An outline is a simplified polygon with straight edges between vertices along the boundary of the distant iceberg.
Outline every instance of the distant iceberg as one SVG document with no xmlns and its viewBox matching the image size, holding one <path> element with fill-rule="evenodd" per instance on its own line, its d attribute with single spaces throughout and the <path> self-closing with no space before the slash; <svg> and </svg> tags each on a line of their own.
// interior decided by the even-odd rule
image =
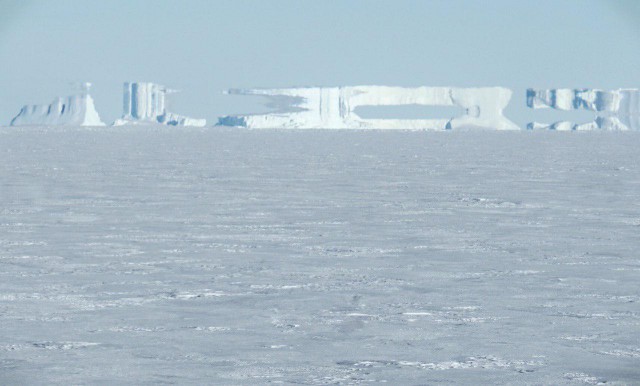
<svg viewBox="0 0 640 386">
<path fill-rule="evenodd" d="M 123 106 L 123 117 L 114 122 L 115 126 L 130 124 L 162 124 L 176 126 L 189 126 L 202 127 L 206 125 L 206 120 L 187 117 L 172 113 L 167 111 L 166 106 L 166 95 L 175 91 L 158 84 L 147 82 L 129 82 L 124 83 Z"/>
<path fill-rule="evenodd" d="M 80 94 L 67 97 L 62 97 L 56 98 L 50 105 L 25 105 L 21 110 L 17 116 L 13 118 L 10 125 L 14 126 L 105 126 L 95 108 L 94 101 L 88 92 L 91 86 L 90 82 L 81 84 L 82 90 Z"/>
<path fill-rule="evenodd" d="M 512 94 L 511 90 L 499 87 L 479 88 L 423 87 L 410 88 L 382 86 L 352 86 L 348 87 L 318 87 L 300 88 L 228 90 L 227 94 L 258 95 L 268 97 L 270 106 L 275 106 L 278 110 L 268 114 L 227 116 L 219 118 L 218 125 L 225 126 L 237 126 L 251 128 L 316 128 L 337 129 L 350 128 L 441 130 L 464 128 L 478 128 L 500 130 L 512 130 L 520 128 L 503 116 L 503 110 L 509 102 Z M 353 111 L 360 106 L 392 106 L 394 105 L 455 106 L 462 107 L 465 111 L 463 115 L 449 119 L 363 119 Z"/>
<path fill-rule="evenodd" d="M 541 90 L 527 89 L 527 106 L 534 109 L 551 108 L 564 111 L 575 110 L 585 110 L 597 112 L 597 118 L 592 122 L 581 124 L 565 121 L 548 124 L 533 122 L 528 124 L 528 129 L 577 130 L 640 130 L 640 90 L 636 89 L 601 90 L 595 89 L 551 89 Z"/>
<path fill-rule="evenodd" d="M 617 131 L 640 130 L 640 116 L 605 116 L 607 117 L 598 116 L 591 122 L 580 124 L 569 121 L 561 121 L 550 124 L 537 122 L 532 122 L 527 125 L 527 128 L 531 130 L 545 130 L 568 131 L 587 131 L 592 130 Z"/>
</svg>

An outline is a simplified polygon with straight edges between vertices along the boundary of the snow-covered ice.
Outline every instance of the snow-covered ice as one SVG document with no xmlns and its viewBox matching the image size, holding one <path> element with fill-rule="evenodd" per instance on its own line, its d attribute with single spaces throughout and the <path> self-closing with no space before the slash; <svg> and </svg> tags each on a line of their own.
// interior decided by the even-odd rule
<svg viewBox="0 0 640 386">
<path fill-rule="evenodd" d="M 88 92 L 91 85 L 90 83 L 82 83 L 82 93 L 73 96 L 56 98 L 51 104 L 45 105 L 24 105 L 18 115 L 11 120 L 11 126 L 40 126 L 44 125 L 51 126 L 105 126 L 95 108 L 94 101 Z"/>
<path fill-rule="evenodd" d="M 417 87 L 413 88 L 382 86 L 348 86 L 346 87 L 314 87 L 271 89 L 234 89 L 227 91 L 228 94 L 257 95 L 268 98 L 269 106 L 276 107 L 276 111 L 266 114 L 227 116 L 219 118 L 218 125 L 254 128 L 327 128 L 332 129 L 355 128 L 433 130 L 442 130 L 464 128 L 479 128 L 496 130 L 513 130 L 519 127 L 503 116 L 503 110 L 509 103 L 512 93 L 509 89 L 498 87 L 473 88 L 429 87 Z M 451 106 L 461 107 L 465 110 L 462 116 L 449 119 L 363 119 L 354 112 L 356 108 L 362 106 L 393 106 L 396 105 Z"/>
<path fill-rule="evenodd" d="M 145 82 L 125 82 L 123 89 L 123 116 L 114 122 L 115 126 L 135 124 L 162 124 L 174 126 L 184 126 L 203 127 L 207 124 L 205 119 L 192 118 L 180 115 L 167 111 L 166 94 L 177 92 L 155 83 Z"/>
<path fill-rule="evenodd" d="M 640 378 L 640 204 L 639 132 L 457 132 L 200 129 L 126 127 L 94 128 L 1 128 L 0 135 L 0 384 L 369 384 L 635 384 Z"/>
</svg>

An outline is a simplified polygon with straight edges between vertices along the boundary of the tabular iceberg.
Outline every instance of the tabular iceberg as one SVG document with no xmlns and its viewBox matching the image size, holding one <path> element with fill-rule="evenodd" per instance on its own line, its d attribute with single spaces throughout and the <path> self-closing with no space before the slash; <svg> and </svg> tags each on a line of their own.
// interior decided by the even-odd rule
<svg viewBox="0 0 640 386">
<path fill-rule="evenodd" d="M 322 128 L 334 129 L 351 128 L 440 130 L 463 128 L 480 128 L 504 130 L 520 128 L 502 115 L 503 110 L 509 102 L 512 94 L 511 90 L 499 87 L 478 88 L 422 87 L 410 88 L 382 86 L 350 86 L 348 87 L 316 87 L 300 88 L 228 90 L 227 94 L 252 95 L 266 96 L 269 100 L 269 106 L 275 106 L 278 110 L 268 114 L 227 116 L 219 118 L 218 125 L 254 128 Z M 462 116 L 449 119 L 363 119 L 354 112 L 355 108 L 361 106 L 391 106 L 394 105 L 457 106 L 464 108 L 465 112 Z"/>
<path fill-rule="evenodd" d="M 128 124 L 162 124 L 176 126 L 189 126 L 202 127 L 206 125 L 206 120 L 187 117 L 172 113 L 167 111 L 166 106 L 166 95 L 175 91 L 158 84 L 147 82 L 124 82 L 123 107 L 123 117 L 113 122 L 116 126 Z"/>
<path fill-rule="evenodd" d="M 608 91 L 595 89 L 553 89 L 541 90 L 527 89 L 527 106 L 534 109 L 549 108 L 566 111 L 573 110 L 589 110 L 599 114 L 593 122 L 582 124 L 577 124 L 567 121 L 562 121 L 551 124 L 533 122 L 528 124 L 528 129 L 577 130 L 640 130 L 640 89 L 621 89 Z"/>
<path fill-rule="evenodd" d="M 50 105 L 25 105 L 21 110 L 17 116 L 13 118 L 10 124 L 12 126 L 32 126 L 36 125 L 53 126 L 105 126 L 95 108 L 94 101 L 88 92 L 91 85 L 90 83 L 82 83 L 82 91 L 80 94 L 67 97 L 62 97 L 56 98 Z"/>
</svg>

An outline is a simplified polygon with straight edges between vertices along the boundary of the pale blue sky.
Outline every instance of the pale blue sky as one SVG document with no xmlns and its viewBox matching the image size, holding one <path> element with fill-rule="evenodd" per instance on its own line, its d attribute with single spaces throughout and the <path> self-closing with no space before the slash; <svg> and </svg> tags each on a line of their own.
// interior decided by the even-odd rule
<svg viewBox="0 0 640 386">
<path fill-rule="evenodd" d="M 278 87 L 302 85 L 342 85 L 375 84 L 411 86 L 506 86 L 516 92 L 507 114 L 520 125 L 541 115 L 524 107 L 524 90 L 528 87 L 582 87 L 607 88 L 640 87 L 640 1 L 568 0 L 447 0 L 437 1 L 369 0 L 335 1 L 273 0 L 182 0 L 178 1 L 92 0 L 0 0 L 0 124 L 6 125 L 25 103 L 49 103 L 55 96 L 72 94 L 72 82 L 92 81 L 95 103 L 105 123 L 121 115 L 122 81 L 154 81 L 183 91 L 171 99 L 174 112 L 206 118 L 213 124 L 218 115 L 255 111 L 259 101 L 221 95 L 222 90 L 233 87 Z"/>
</svg>

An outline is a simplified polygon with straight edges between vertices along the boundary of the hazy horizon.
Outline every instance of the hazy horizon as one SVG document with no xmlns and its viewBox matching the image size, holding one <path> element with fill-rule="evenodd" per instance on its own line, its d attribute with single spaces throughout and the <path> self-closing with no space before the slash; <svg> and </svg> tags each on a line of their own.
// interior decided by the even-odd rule
<svg viewBox="0 0 640 386">
<path fill-rule="evenodd" d="M 221 115 L 262 111 L 260 99 L 221 95 L 227 88 L 354 85 L 369 84 L 408 86 L 501 86 L 511 88 L 515 94 L 505 114 L 519 125 L 538 119 L 564 120 L 571 117 L 558 112 L 532 112 L 525 107 L 525 88 L 569 87 L 610 89 L 638 86 L 640 75 L 634 71 L 640 61 L 637 18 L 640 6 L 630 1 L 546 1 L 526 3 L 501 0 L 486 4 L 479 1 L 426 2 L 352 1 L 299 2 L 295 1 L 159 1 L 16 1 L 0 0 L 0 57 L 6 65 L 0 75 L 0 125 L 7 125 L 24 104 L 50 103 L 55 97 L 73 94 L 73 83 L 87 81 L 93 83 L 92 95 L 102 119 L 108 124 L 121 115 L 123 81 L 152 81 L 183 91 L 171 97 L 172 108 L 178 113 L 207 119 L 210 125 Z"/>
</svg>

